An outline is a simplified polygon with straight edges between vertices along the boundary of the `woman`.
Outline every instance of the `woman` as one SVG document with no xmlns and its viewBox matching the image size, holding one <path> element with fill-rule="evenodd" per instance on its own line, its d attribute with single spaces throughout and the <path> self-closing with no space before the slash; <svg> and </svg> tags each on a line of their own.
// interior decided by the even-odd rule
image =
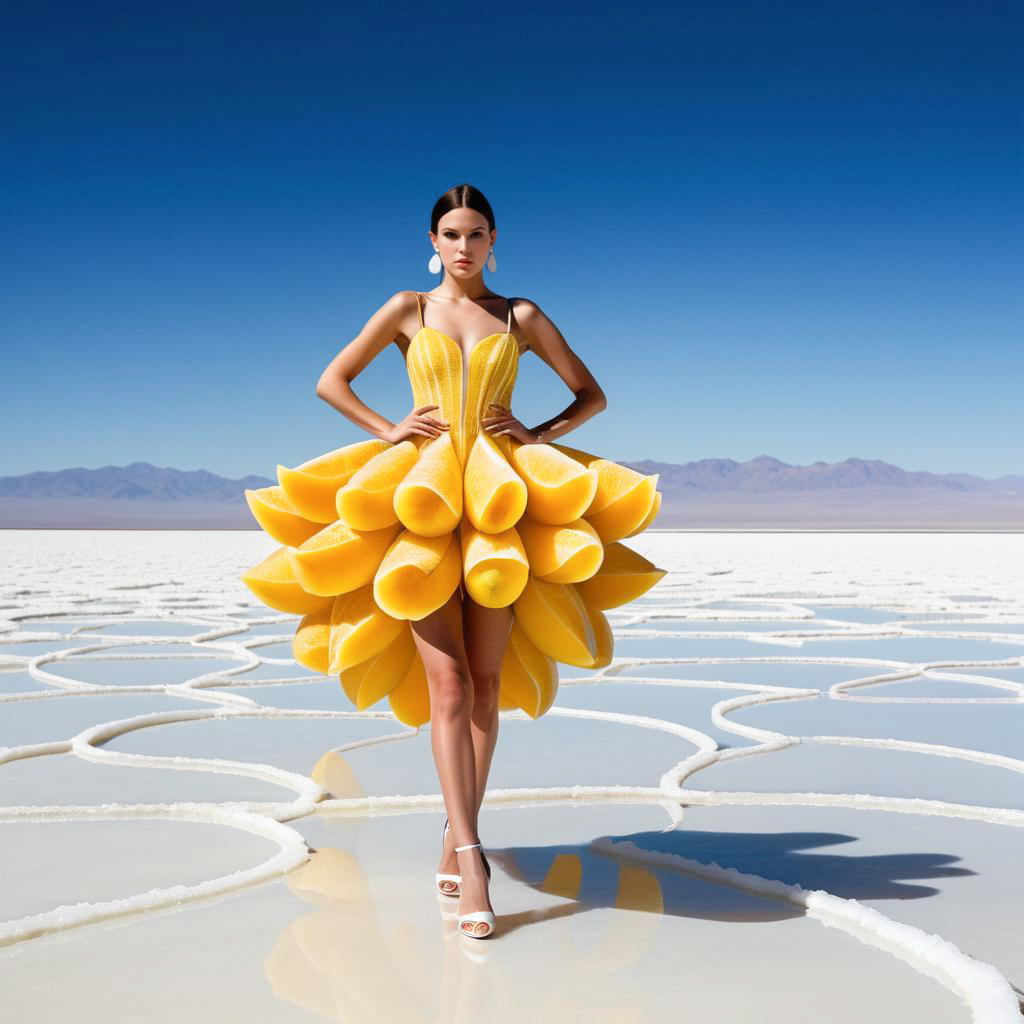
<svg viewBox="0 0 1024 1024">
<path fill-rule="evenodd" d="M 328 365 L 317 384 L 317 395 L 379 440 L 354 444 L 279 474 L 281 487 L 246 493 L 257 521 L 285 544 L 303 599 L 333 600 L 329 606 L 288 606 L 307 613 L 296 636 L 296 660 L 338 674 L 352 701 L 362 708 L 386 693 L 398 718 L 417 725 L 429 713 L 432 749 L 448 814 L 436 882 L 439 894 L 458 897 L 459 932 L 480 939 L 494 933 L 494 917 L 488 891 L 490 871 L 478 834 L 478 816 L 497 739 L 500 708 L 519 706 L 535 717 L 548 710 L 557 684 L 556 660 L 594 668 L 611 661 L 611 631 L 601 610 L 634 599 L 665 573 L 616 541 L 648 527 L 660 504 L 656 477 L 550 443 L 606 407 L 604 392 L 549 318 L 531 300 L 502 298 L 484 284 L 483 267 L 494 270 L 495 221 L 490 205 L 477 189 L 465 183 L 446 192 L 434 205 L 429 236 L 434 252 L 428 267 L 444 276 L 433 291 L 395 293 Z M 534 351 L 563 379 L 576 397 L 561 413 L 530 429 L 509 408 L 520 355 Z M 394 424 L 361 402 L 350 386 L 353 379 L 392 342 L 402 351 L 412 387 L 414 408 Z M 286 566 L 279 552 L 243 578 L 267 604 L 270 577 Z M 353 566 L 366 556 L 362 574 L 338 581 L 339 566 Z M 279 516 L 283 504 L 297 519 L 285 531 Z"/>
</svg>

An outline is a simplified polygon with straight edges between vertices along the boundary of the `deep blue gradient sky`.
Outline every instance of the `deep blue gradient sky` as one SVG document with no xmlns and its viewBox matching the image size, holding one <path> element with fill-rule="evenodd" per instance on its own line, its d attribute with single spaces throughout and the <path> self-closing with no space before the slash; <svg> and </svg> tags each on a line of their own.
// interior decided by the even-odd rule
<svg viewBox="0 0 1024 1024">
<path fill-rule="evenodd" d="M 609 408 L 562 441 L 621 460 L 773 456 L 796 464 L 858 456 L 936 472 L 1024 473 L 1022 253 L 1022 6 L 1015 2 L 722 2 L 673 6 L 251 3 L 26 5 L 3 22 L 3 116 L 1 172 L 4 364 L 1 475 L 138 461 L 232 475 L 267 474 L 368 435 L 313 394 L 321 370 L 387 297 L 401 288 L 430 289 L 428 215 L 438 194 L 464 180 L 482 188 L 497 215 L 495 291 L 533 298 L 555 322 L 607 391 Z M 391 346 L 353 384 L 359 396 L 393 421 L 407 413 L 411 399 L 399 351 Z M 523 358 L 513 411 L 530 426 L 562 410 L 572 395 L 535 355 Z"/>
</svg>

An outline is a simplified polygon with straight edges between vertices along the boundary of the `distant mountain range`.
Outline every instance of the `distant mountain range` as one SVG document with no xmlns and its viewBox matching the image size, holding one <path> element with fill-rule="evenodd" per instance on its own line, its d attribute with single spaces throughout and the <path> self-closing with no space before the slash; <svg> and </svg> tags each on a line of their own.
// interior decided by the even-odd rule
<svg viewBox="0 0 1024 1024">
<path fill-rule="evenodd" d="M 961 492 L 1024 495 L 1024 475 L 1008 475 L 991 480 L 965 473 L 936 474 L 924 471 L 908 471 L 883 461 L 850 458 L 838 463 L 816 462 L 807 466 L 793 466 L 766 454 L 741 463 L 728 459 L 704 459 L 683 464 L 664 463 L 646 460 L 626 464 L 644 473 L 660 473 L 659 487 L 678 489 L 692 488 L 701 491 L 763 492 L 768 491 L 801 491 L 882 487 L 906 489 L 934 489 Z"/>
<path fill-rule="evenodd" d="M 883 461 L 852 458 L 839 462 L 794 466 L 764 454 L 743 463 L 728 459 L 704 459 L 679 465 L 648 460 L 621 463 L 646 474 L 657 473 L 664 501 L 654 528 L 731 529 L 879 529 L 1024 530 L 1024 476 L 1010 475 L 991 480 L 967 473 L 940 474 L 905 470 Z M 205 470 L 184 471 L 137 462 L 128 465 L 43 471 L 0 478 L 0 528 L 259 529 L 244 500 L 244 491 L 276 484 L 277 480 L 253 475 L 231 480 Z"/>
</svg>

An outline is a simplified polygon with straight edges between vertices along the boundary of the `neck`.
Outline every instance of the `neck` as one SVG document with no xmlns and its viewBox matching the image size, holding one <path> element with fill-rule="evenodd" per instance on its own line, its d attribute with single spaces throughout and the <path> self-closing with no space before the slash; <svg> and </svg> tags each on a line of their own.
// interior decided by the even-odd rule
<svg viewBox="0 0 1024 1024">
<path fill-rule="evenodd" d="M 452 278 L 446 273 L 445 277 L 432 294 L 449 298 L 456 301 L 464 299 L 473 300 L 488 297 L 496 297 L 496 293 L 492 292 L 484 283 L 482 273 L 469 279 L 463 280 Z"/>
</svg>

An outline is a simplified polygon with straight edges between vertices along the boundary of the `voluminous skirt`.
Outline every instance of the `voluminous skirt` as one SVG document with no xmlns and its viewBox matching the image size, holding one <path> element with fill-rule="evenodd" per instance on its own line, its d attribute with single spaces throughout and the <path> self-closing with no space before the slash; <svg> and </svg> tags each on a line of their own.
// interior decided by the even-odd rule
<svg viewBox="0 0 1024 1024">
<path fill-rule="evenodd" d="M 315 672 L 335 676 L 352 704 L 362 711 L 385 697 L 401 722 L 417 727 L 431 718 L 426 674 L 409 625 L 441 607 L 461 585 L 477 603 L 490 608 L 513 607 L 513 623 L 501 668 L 499 709 L 521 709 L 535 719 L 551 708 L 558 687 L 557 662 L 588 669 L 606 666 L 612 660 L 613 635 L 604 611 L 631 602 L 652 588 L 666 572 L 620 541 L 648 529 L 661 507 L 656 474 L 645 475 L 607 459 L 555 443 L 526 444 L 482 431 L 474 438 L 463 470 L 448 431 L 435 438 L 419 437 L 396 443 L 373 439 L 352 443 L 291 468 L 277 466 L 278 485 L 244 492 L 251 511 L 261 528 L 282 546 L 241 577 L 257 598 L 273 609 L 302 616 L 292 643 L 295 661 Z"/>
</svg>

